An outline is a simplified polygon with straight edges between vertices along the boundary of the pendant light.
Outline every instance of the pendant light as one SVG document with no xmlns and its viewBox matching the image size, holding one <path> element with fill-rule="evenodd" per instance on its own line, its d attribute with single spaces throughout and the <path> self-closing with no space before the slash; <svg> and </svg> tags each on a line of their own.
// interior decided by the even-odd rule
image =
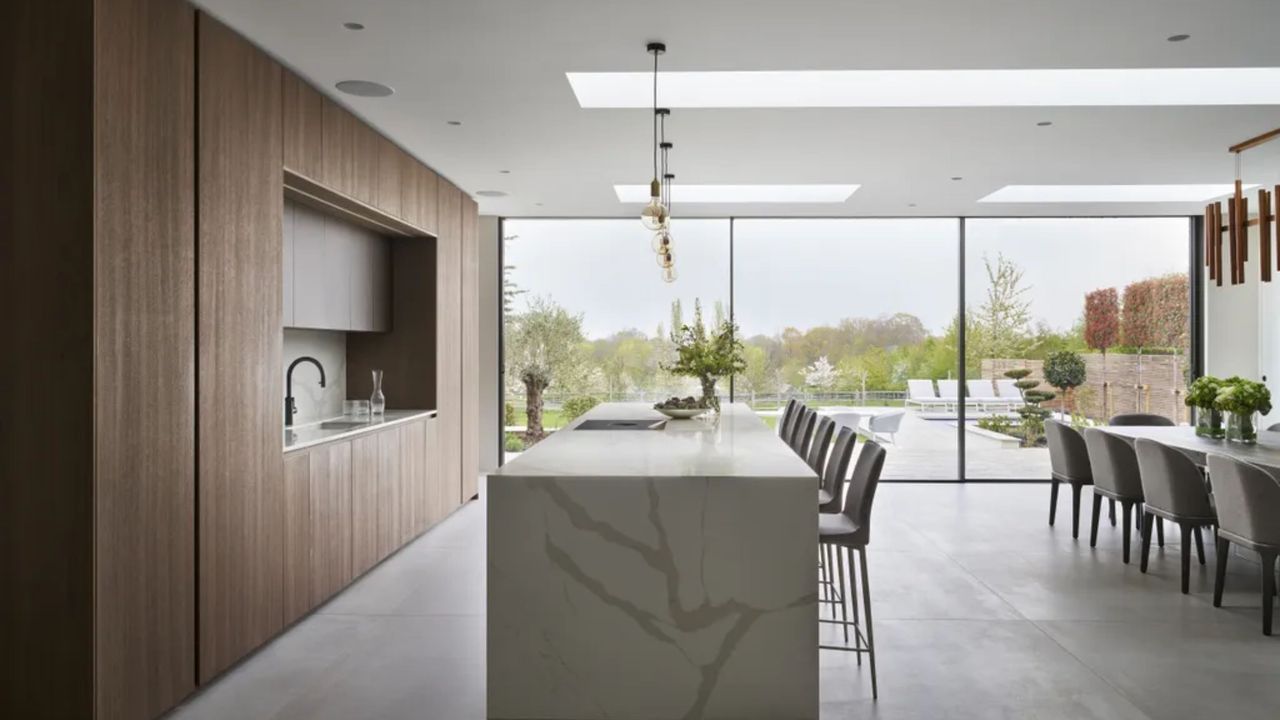
<svg viewBox="0 0 1280 720">
<path fill-rule="evenodd" d="M 669 214 L 667 226 L 660 230 L 659 234 L 665 237 L 666 243 L 665 263 L 659 262 L 662 269 L 662 279 L 667 283 L 673 283 L 678 277 L 674 262 L 674 256 L 671 251 L 671 247 L 673 240 Z M 671 191 L 675 175 L 665 171 L 665 161 L 663 178 L 665 190 L 665 200 L 669 213 L 671 206 Z"/>
<path fill-rule="evenodd" d="M 647 229 L 655 231 L 666 225 L 667 209 L 663 204 L 661 197 L 662 189 L 659 177 L 658 158 L 658 130 L 659 118 L 657 101 L 658 57 L 665 52 L 666 47 L 664 43 L 655 42 L 647 44 L 647 51 L 654 57 L 653 84 L 653 167 L 654 171 L 651 183 L 650 201 L 641 212 L 640 218 L 642 223 Z"/>
</svg>

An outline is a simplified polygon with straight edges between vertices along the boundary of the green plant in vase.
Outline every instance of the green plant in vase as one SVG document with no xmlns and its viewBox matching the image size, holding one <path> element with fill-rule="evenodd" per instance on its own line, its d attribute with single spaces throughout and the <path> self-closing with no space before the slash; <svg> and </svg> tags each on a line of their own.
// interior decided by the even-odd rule
<svg viewBox="0 0 1280 720">
<path fill-rule="evenodd" d="M 1269 390 L 1264 384 L 1233 376 L 1222 383 L 1213 405 L 1220 411 L 1228 413 L 1227 440 L 1248 444 L 1255 443 L 1257 438 L 1256 417 L 1258 413 L 1266 414 L 1271 411 L 1271 399 Z"/>
<path fill-rule="evenodd" d="M 1198 436 L 1220 439 L 1225 437 L 1222 413 L 1215 405 L 1216 398 L 1223 385 L 1223 380 L 1210 376 L 1203 376 L 1198 378 L 1189 386 L 1185 400 L 1185 405 L 1196 409 L 1196 432 Z"/>
<path fill-rule="evenodd" d="M 715 387 L 718 379 L 745 371 L 746 366 L 743 345 L 737 338 L 738 330 L 736 324 L 726 319 L 721 321 L 712 333 L 708 331 L 703 321 L 700 301 L 696 301 L 693 324 L 685 324 L 672 330 L 671 338 L 676 354 L 675 362 L 661 364 L 662 369 L 673 374 L 695 378 L 699 381 L 704 406 L 720 409 Z"/>
</svg>

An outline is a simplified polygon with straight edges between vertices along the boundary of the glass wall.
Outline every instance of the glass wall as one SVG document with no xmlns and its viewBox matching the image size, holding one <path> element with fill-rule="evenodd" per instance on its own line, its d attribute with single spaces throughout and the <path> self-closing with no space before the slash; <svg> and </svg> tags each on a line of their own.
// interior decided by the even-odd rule
<svg viewBox="0 0 1280 720">
<path fill-rule="evenodd" d="M 594 401 L 653 401 L 675 395 L 699 395 L 695 382 L 664 372 L 659 364 L 670 356 L 670 331 L 702 312 L 708 324 L 728 314 L 730 276 L 729 220 L 679 220 L 673 227 L 678 281 L 665 284 L 651 244 L 652 234 L 633 219 L 572 220 L 529 219 L 503 221 L 505 448 L 508 453 L 518 452 L 587 409 Z"/>
<path fill-rule="evenodd" d="M 1183 400 L 1189 368 L 1189 220 L 1185 218 L 1025 218 L 1021 219 L 974 219 L 966 221 L 966 375 L 971 378 L 968 410 L 973 422 L 966 439 L 966 477 L 970 479 L 1042 479 L 1049 475 L 1049 461 L 1043 433 L 1043 418 L 1056 417 L 1083 426 L 1106 422 L 1113 414 L 1149 411 L 1185 424 L 1189 419 Z M 1009 390 L 1015 401 L 1008 403 L 1002 390 Z M 983 394 L 997 397 L 982 403 Z"/>
<path fill-rule="evenodd" d="M 883 476 L 887 479 L 958 480 L 957 403 L 943 401 L 949 389 L 953 398 L 958 368 L 956 321 L 959 311 L 957 219 L 746 219 L 734 221 L 734 314 L 746 346 L 747 371 L 734 379 L 734 399 L 747 402 L 771 422 L 788 397 L 798 397 L 844 424 L 891 445 Z"/>
</svg>

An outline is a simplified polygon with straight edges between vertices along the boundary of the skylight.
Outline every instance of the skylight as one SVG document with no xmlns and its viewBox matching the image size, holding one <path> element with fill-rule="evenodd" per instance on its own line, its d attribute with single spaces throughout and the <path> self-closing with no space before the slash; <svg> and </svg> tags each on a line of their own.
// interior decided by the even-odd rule
<svg viewBox="0 0 1280 720">
<path fill-rule="evenodd" d="M 1159 106 L 1280 105 L 1280 68 L 1256 67 L 1248 68 L 1036 69 L 1002 70 L 887 70 L 660 72 L 658 105 L 672 108 L 977 107 L 1054 106 Z M 570 72 L 565 74 L 582 108 L 643 108 L 652 106 L 653 76 L 644 72 Z"/>
<path fill-rule="evenodd" d="M 1207 202 L 1234 192 L 1234 184 L 1132 184 L 1128 185 L 1007 185 L 979 200 L 984 203 L 1087 203 L 1160 202 Z M 1257 188 L 1255 184 L 1246 188 Z"/>
<path fill-rule="evenodd" d="M 673 204 L 690 203 L 843 203 L 861 186 L 848 184 L 817 184 L 749 185 L 743 184 L 721 185 L 714 184 L 686 185 L 675 184 L 671 190 Z M 646 203 L 649 199 L 650 187 L 646 184 L 614 185 L 615 193 L 621 203 Z"/>
</svg>

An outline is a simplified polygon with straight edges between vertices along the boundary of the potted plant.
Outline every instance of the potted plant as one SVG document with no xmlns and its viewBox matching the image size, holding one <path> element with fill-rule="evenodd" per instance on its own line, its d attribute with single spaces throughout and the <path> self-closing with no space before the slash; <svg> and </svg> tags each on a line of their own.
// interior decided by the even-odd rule
<svg viewBox="0 0 1280 720">
<path fill-rule="evenodd" d="M 1043 372 L 1046 382 L 1063 393 L 1064 409 L 1068 412 L 1072 412 L 1072 390 L 1084 384 L 1087 376 L 1085 363 L 1080 354 L 1069 350 L 1063 350 L 1049 354 L 1046 358 L 1043 365 Z"/>
<path fill-rule="evenodd" d="M 1213 403 L 1218 410 L 1228 413 L 1226 435 L 1228 440 L 1248 444 L 1255 444 L 1257 436 L 1257 415 L 1269 413 L 1271 409 L 1270 393 L 1266 386 L 1260 383 L 1233 376 L 1224 381 Z"/>
<path fill-rule="evenodd" d="M 1197 436 L 1219 439 L 1225 437 L 1222 413 L 1214 404 L 1224 381 L 1212 376 L 1203 376 L 1198 378 L 1189 386 L 1185 400 L 1185 405 L 1196 409 L 1196 432 Z"/>
<path fill-rule="evenodd" d="M 676 351 L 676 362 L 662 364 L 663 369 L 674 374 L 696 378 L 701 385 L 703 406 L 718 409 L 719 405 L 715 387 L 718 379 L 744 371 L 746 366 L 743 345 L 737 338 L 737 325 L 729 320 L 722 320 L 714 331 L 709 333 L 703 321 L 700 302 L 696 302 L 693 325 L 685 324 L 672 331 L 671 339 Z"/>
</svg>

